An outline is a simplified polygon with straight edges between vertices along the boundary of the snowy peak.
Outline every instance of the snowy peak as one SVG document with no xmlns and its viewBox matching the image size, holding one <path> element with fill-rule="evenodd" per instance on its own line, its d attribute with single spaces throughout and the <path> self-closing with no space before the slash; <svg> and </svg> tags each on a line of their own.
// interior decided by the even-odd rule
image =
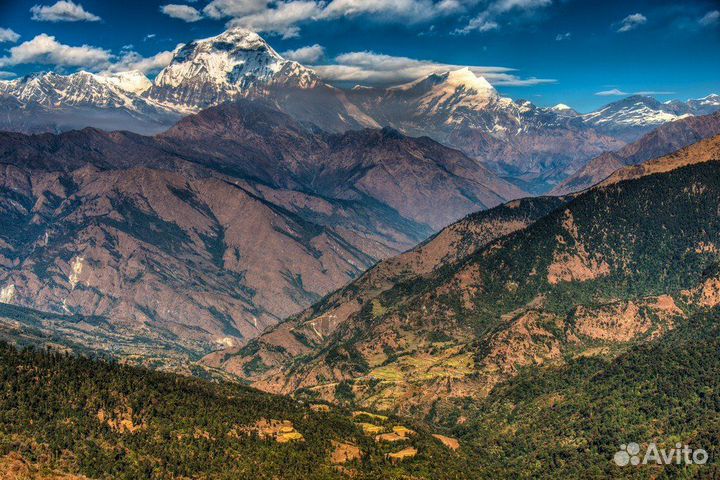
<svg viewBox="0 0 720 480">
<path fill-rule="evenodd" d="M 588 124 L 596 127 L 613 129 L 622 128 L 642 128 L 653 127 L 695 114 L 687 104 L 681 102 L 663 103 L 652 97 L 640 95 L 633 95 L 608 105 L 596 111 L 583 116 L 583 120 Z"/>
<path fill-rule="evenodd" d="M 699 99 L 690 99 L 687 103 L 698 115 L 702 115 L 709 114 L 719 109 L 720 109 L 720 95 L 715 94 L 711 94 Z"/>
<path fill-rule="evenodd" d="M 424 89 L 447 92 L 462 92 L 467 95 L 478 96 L 485 98 L 497 96 L 497 92 L 491 84 L 483 77 L 475 74 L 468 67 L 457 70 L 431 74 L 425 77 L 409 83 L 390 88 L 390 90 L 407 91 L 413 90 L 415 91 Z"/>
<path fill-rule="evenodd" d="M 228 75 L 234 67 L 250 62 L 257 69 L 277 70 L 284 59 L 257 34 L 251 31 L 240 28 L 233 28 L 217 36 L 201 40 L 193 41 L 185 45 L 177 52 L 169 66 L 158 77 L 156 84 L 171 83 L 176 80 L 184 80 L 182 76 L 173 75 L 173 73 L 183 73 L 179 67 L 188 64 L 204 69 L 203 73 L 220 83 L 228 83 L 231 79 Z"/>
<path fill-rule="evenodd" d="M 152 82 L 141 72 L 137 70 L 106 74 L 98 76 L 99 78 L 124 91 L 138 95 L 146 91 L 152 86 Z"/>
<path fill-rule="evenodd" d="M 701 102 L 705 102 L 720 103 L 720 95 L 713 93 L 699 99 L 695 99 L 694 101 Z"/>
<path fill-rule="evenodd" d="M 459 112 L 463 112 L 483 110 L 501 100 L 499 94 L 485 78 L 475 75 L 468 67 L 458 70 L 432 74 L 413 82 L 388 89 L 388 93 L 392 96 L 401 97 L 414 104 L 416 112 L 425 115 L 430 114 L 435 115 L 439 114 L 448 116 L 446 123 L 455 123 L 462 120 L 466 115 L 457 116 Z"/>
<path fill-rule="evenodd" d="M 446 75 L 446 83 L 457 88 L 463 88 L 469 91 L 473 91 L 478 93 L 485 92 L 496 93 L 494 88 L 483 76 L 477 76 L 468 67 L 448 72 Z"/>
<path fill-rule="evenodd" d="M 198 43 L 207 43 L 213 48 L 217 50 L 228 51 L 236 53 L 240 52 L 257 50 L 266 51 L 268 55 L 278 60 L 283 60 L 281 56 L 259 35 L 255 32 L 241 27 L 233 27 L 217 36 L 211 38 L 206 41 L 201 41 Z"/>
<path fill-rule="evenodd" d="M 543 109 L 558 117 L 564 119 L 574 118 L 579 116 L 578 112 L 571 107 L 563 103 L 560 103 L 550 108 Z"/>
<path fill-rule="evenodd" d="M 271 85 L 283 85 L 301 88 L 311 88 L 320 84 L 320 80 L 314 72 L 296 62 L 285 60 L 256 33 L 243 28 L 232 28 L 217 36 L 191 42 L 179 49 L 169 66 L 160 73 L 148 93 L 149 98 L 162 103 L 189 110 L 196 110 L 248 95 Z"/>
</svg>

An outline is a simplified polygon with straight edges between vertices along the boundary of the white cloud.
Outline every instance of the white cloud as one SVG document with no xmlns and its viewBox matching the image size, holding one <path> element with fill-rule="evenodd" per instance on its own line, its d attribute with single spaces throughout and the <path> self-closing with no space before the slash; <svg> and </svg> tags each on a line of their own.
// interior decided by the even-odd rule
<svg viewBox="0 0 720 480">
<path fill-rule="evenodd" d="M 20 35 L 15 32 L 11 29 L 7 28 L 0 28 L 0 43 L 9 42 L 13 43 L 17 42 L 20 37 Z"/>
<path fill-rule="evenodd" d="M 473 4 L 477 1 L 469 0 L 442 0 L 438 2 L 431 0 L 333 0 L 323 9 L 322 18 L 333 18 L 363 14 L 390 16 L 395 21 L 399 20 L 415 22 L 423 21 L 457 12 L 464 11 L 467 4 Z"/>
<path fill-rule="evenodd" d="M 600 96 L 625 96 L 630 94 L 626 92 L 624 92 L 616 88 L 611 89 L 603 91 L 596 92 L 595 95 Z"/>
<path fill-rule="evenodd" d="M 78 47 L 61 44 L 54 37 L 43 33 L 38 35 L 34 38 L 10 49 L 10 56 L 0 58 L 0 66 L 24 64 L 37 64 L 76 67 L 85 67 L 91 69 L 98 69 L 109 65 L 112 55 L 109 51 L 100 48 L 84 45 Z"/>
<path fill-rule="evenodd" d="M 569 40 L 571 38 L 571 34 L 570 32 L 566 32 L 566 33 L 557 34 L 555 38 L 556 42 L 557 41 Z"/>
<path fill-rule="evenodd" d="M 0 67 L 24 64 L 31 64 L 50 65 L 58 67 L 79 67 L 92 71 L 119 72 L 133 70 L 138 70 L 146 74 L 154 73 L 167 66 L 172 60 L 175 53 L 183 44 L 177 45 L 174 51 L 163 51 L 149 57 L 144 57 L 135 51 L 123 49 L 120 55 L 114 55 L 108 50 L 87 45 L 77 46 L 70 46 L 58 42 L 55 37 L 45 34 L 41 34 L 28 41 L 9 49 L 9 55 L 5 57 L 0 57 Z"/>
<path fill-rule="evenodd" d="M 529 12 L 535 9 L 550 5 L 554 0 L 212 0 L 203 9 L 204 16 L 215 19 L 229 18 L 228 26 L 240 26 L 272 34 L 282 34 L 285 38 L 297 36 L 299 32 L 298 24 L 308 21 L 319 21 L 363 15 L 371 16 L 373 21 L 407 23 L 424 22 L 454 14 L 466 13 L 470 8 L 482 3 L 488 4 L 484 11 L 458 32 L 466 33 L 472 30 L 487 31 L 499 28 L 497 16 L 516 11 Z"/>
<path fill-rule="evenodd" d="M 324 58 L 325 48 L 318 44 L 314 44 L 314 45 L 302 47 L 294 50 L 289 50 L 281 53 L 285 58 L 296 61 L 302 64 L 313 64 Z"/>
<path fill-rule="evenodd" d="M 12 78 L 16 77 L 16 74 L 12 72 L 6 71 L 0 71 L 0 78 Z"/>
<path fill-rule="evenodd" d="M 528 12 L 551 5 L 553 0 L 494 0 L 488 4 L 486 8 L 468 22 L 466 26 L 455 31 L 456 34 L 466 34 L 473 31 L 486 32 L 500 28 L 499 21 L 499 17 L 516 11 L 523 12 Z"/>
<path fill-rule="evenodd" d="M 189 23 L 198 21 L 202 19 L 202 16 L 198 10 L 188 5 L 169 4 L 163 6 L 160 8 L 161 12 L 173 18 L 177 18 Z"/>
<path fill-rule="evenodd" d="M 29 11 L 33 14 L 32 19 L 38 21 L 61 22 L 89 21 L 93 22 L 102 20 L 99 16 L 93 14 L 87 11 L 79 4 L 74 3 L 69 0 L 61 0 L 51 6 L 34 5 Z"/>
<path fill-rule="evenodd" d="M 169 65 L 171 62 L 175 53 L 183 44 L 179 44 L 174 51 L 163 51 L 149 57 L 144 57 L 135 51 L 127 52 L 115 63 L 106 70 L 108 72 L 119 72 L 133 70 L 137 70 L 147 74 L 155 73 Z"/>
<path fill-rule="evenodd" d="M 215 19 L 219 19 L 227 17 L 241 17 L 247 15 L 261 12 L 268 8 L 269 0 L 212 0 L 202 11 L 208 16 Z"/>
<path fill-rule="evenodd" d="M 612 89 L 603 91 L 596 92 L 595 95 L 600 96 L 619 96 L 642 95 L 646 96 L 653 95 L 670 95 L 675 94 L 675 92 L 669 91 L 649 91 L 627 92 L 614 88 Z"/>
<path fill-rule="evenodd" d="M 715 10 L 708 12 L 701 18 L 697 21 L 703 26 L 710 26 L 718 23 L 720 19 L 720 11 Z"/>
<path fill-rule="evenodd" d="M 456 33 L 462 33 L 460 34 L 468 33 L 473 30 L 481 32 L 486 32 L 499 29 L 499 24 L 495 21 L 487 19 L 481 16 L 480 16 L 470 21 L 470 22 L 467 26 L 462 29 L 457 30 Z"/>
<path fill-rule="evenodd" d="M 632 30 L 646 23 L 647 19 L 643 14 L 639 13 L 635 13 L 627 16 L 619 23 L 618 32 L 627 32 Z"/>
<path fill-rule="evenodd" d="M 229 25 L 236 25 L 270 33 L 281 34 L 285 37 L 297 36 L 299 29 L 298 24 L 305 21 L 319 21 L 361 15 L 371 15 L 374 21 L 393 22 L 415 22 L 426 21 L 454 13 L 463 12 L 469 7 L 483 0 L 213 0 L 202 10 L 205 16 L 215 19 L 230 18 Z M 534 2 L 552 0 L 529 0 Z M 497 0 L 502 1 L 520 1 L 518 0 Z"/>
<path fill-rule="evenodd" d="M 203 10 L 207 16 L 218 19 L 227 17 L 242 18 L 250 15 L 263 14 L 273 10 L 287 8 L 282 4 L 305 3 L 314 3 L 317 11 L 317 19 L 326 19 L 365 14 L 376 15 L 383 15 L 381 19 L 420 21 L 455 12 L 463 11 L 467 5 L 475 4 L 480 0 L 331 0 L 327 2 L 323 0 L 315 0 L 303 2 L 296 0 L 213 0 Z"/>
<path fill-rule="evenodd" d="M 256 31 L 282 35 L 284 39 L 298 36 L 299 30 L 297 23 L 315 18 L 321 13 L 321 9 L 320 5 L 314 1 L 300 0 L 276 3 L 275 7 L 271 8 L 255 13 L 232 19 L 229 23 L 230 26 L 242 26 Z"/>
<path fill-rule="evenodd" d="M 464 68 L 466 65 L 458 65 L 441 63 L 404 57 L 398 57 L 365 51 L 345 53 L 335 58 L 336 64 L 314 66 L 313 69 L 322 77 L 331 82 L 351 82 L 370 85 L 394 85 L 415 80 L 431 74 Z M 512 73 L 512 69 L 504 67 L 482 66 L 469 66 L 470 70 L 477 75 L 481 75 L 494 85 L 503 86 L 522 86 L 556 82 L 552 79 L 520 78 Z"/>
</svg>

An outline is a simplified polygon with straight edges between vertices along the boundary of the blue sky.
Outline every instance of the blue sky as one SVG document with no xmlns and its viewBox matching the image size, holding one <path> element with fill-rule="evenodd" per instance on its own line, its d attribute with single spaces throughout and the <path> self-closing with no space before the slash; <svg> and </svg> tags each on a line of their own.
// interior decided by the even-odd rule
<svg viewBox="0 0 720 480">
<path fill-rule="evenodd" d="M 561 102 L 585 112 L 634 92 L 652 92 L 660 100 L 696 98 L 720 91 L 720 3 L 715 0 L 658 1 L 500 0 L 173 0 L 162 2 L 149 0 L 0 0 L 0 76 L 6 78 L 38 71 L 70 72 L 80 68 L 96 71 L 141 68 L 151 77 L 167 62 L 177 44 L 218 34 L 231 24 L 257 29 L 276 50 L 317 68 L 329 81 L 340 84 L 398 84 L 430 71 L 466 65 L 483 74 L 505 95 L 548 106 Z"/>
</svg>

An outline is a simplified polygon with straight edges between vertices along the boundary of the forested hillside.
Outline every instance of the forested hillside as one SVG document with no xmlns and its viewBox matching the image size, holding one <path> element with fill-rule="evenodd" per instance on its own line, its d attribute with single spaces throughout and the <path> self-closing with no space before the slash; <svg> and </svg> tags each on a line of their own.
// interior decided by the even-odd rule
<svg viewBox="0 0 720 480">
<path fill-rule="evenodd" d="M 473 467 L 463 450 L 454 451 L 422 429 L 393 418 L 380 417 L 334 410 L 322 405 L 301 405 L 288 398 L 274 396 L 229 383 L 218 383 L 60 354 L 29 350 L 19 351 L 4 343 L 0 345 L 0 468 L 26 470 L 28 476 L 19 478 L 59 478 L 61 472 L 101 479 L 169 479 L 192 478 L 215 479 L 331 479 L 335 478 L 384 479 L 418 478 L 437 479 L 474 478 Z M 376 434 L 402 432 L 401 440 L 375 440 Z M 375 424 L 377 431 L 367 433 L 362 424 Z M 407 458 L 393 458 L 393 454 L 404 451 Z"/>
<path fill-rule="evenodd" d="M 42 351 L 20 351 L 0 343 L 0 466 L 5 478 L 29 480 L 69 479 L 330 479 L 353 478 L 366 479 L 595 478 L 717 478 L 720 472 L 716 463 L 720 434 L 720 315 L 716 311 L 697 314 L 669 334 L 633 348 L 613 360 L 595 356 L 577 356 L 564 365 L 546 369 L 524 368 L 512 379 L 497 386 L 484 401 L 466 404 L 465 421 L 434 439 L 424 427 L 391 417 L 342 410 L 316 404 L 305 405 L 229 383 L 217 383 Z M 708 464 L 685 467 L 669 466 L 617 467 L 611 460 L 621 444 L 632 442 L 672 447 L 677 442 L 708 450 Z M 412 449 L 416 455 L 399 461 L 387 455 Z M 418 432 L 399 438 L 408 426 Z"/>
<path fill-rule="evenodd" d="M 635 347 L 612 362 L 596 357 L 578 356 L 563 367 L 546 369 L 525 369 L 514 379 L 499 387 L 470 416 L 474 419 L 456 430 L 462 439 L 474 445 L 481 468 L 480 478 L 528 478 L 546 477 L 551 470 L 553 478 L 719 478 L 720 410 L 720 313 L 716 310 L 694 317 L 661 339 Z M 611 461 L 619 446 L 635 441 L 644 447 L 653 441 L 661 448 L 673 448 L 677 442 L 708 451 L 709 457 L 707 464 L 683 467 L 667 466 L 618 467 Z"/>
</svg>

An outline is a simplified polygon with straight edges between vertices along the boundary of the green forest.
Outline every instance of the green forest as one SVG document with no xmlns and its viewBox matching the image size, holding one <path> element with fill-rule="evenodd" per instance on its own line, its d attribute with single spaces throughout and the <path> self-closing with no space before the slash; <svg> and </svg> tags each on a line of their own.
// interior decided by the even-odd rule
<svg viewBox="0 0 720 480">
<path fill-rule="evenodd" d="M 99 479 L 330 479 L 334 478 L 387 479 L 415 478 L 444 479 L 473 478 L 472 463 L 462 451 L 456 453 L 444 446 L 420 427 L 411 426 L 419 432 L 406 442 L 418 451 L 416 456 L 395 464 L 386 455 L 404 447 L 380 442 L 365 434 L 347 411 L 317 412 L 288 398 L 270 395 L 232 383 L 215 382 L 48 351 L 28 349 L 20 350 L 3 342 L 0 346 L 0 376 L 3 382 L 0 397 L 0 457 L 14 451 L 42 470 L 80 474 Z M 290 421 L 305 440 L 283 443 L 237 432 L 261 419 Z M 334 440 L 359 446 L 364 457 L 339 466 L 330 463 Z M 398 420 L 390 418 L 380 427 L 388 427 Z"/>
<path fill-rule="evenodd" d="M 543 369 L 527 369 L 516 377 L 495 389 L 485 402 L 473 407 L 472 421 L 455 429 L 454 434 L 473 447 L 483 478 L 720 478 L 720 466 L 717 462 L 720 444 L 720 313 L 716 310 L 692 318 L 660 339 L 638 345 L 612 361 L 597 357 L 581 357 L 562 367 Z M 686 467 L 666 466 L 616 467 L 611 460 L 620 445 L 630 442 L 646 445 L 653 441 L 660 447 L 672 448 L 678 442 L 706 450 L 710 456 L 707 464 Z"/>
</svg>

